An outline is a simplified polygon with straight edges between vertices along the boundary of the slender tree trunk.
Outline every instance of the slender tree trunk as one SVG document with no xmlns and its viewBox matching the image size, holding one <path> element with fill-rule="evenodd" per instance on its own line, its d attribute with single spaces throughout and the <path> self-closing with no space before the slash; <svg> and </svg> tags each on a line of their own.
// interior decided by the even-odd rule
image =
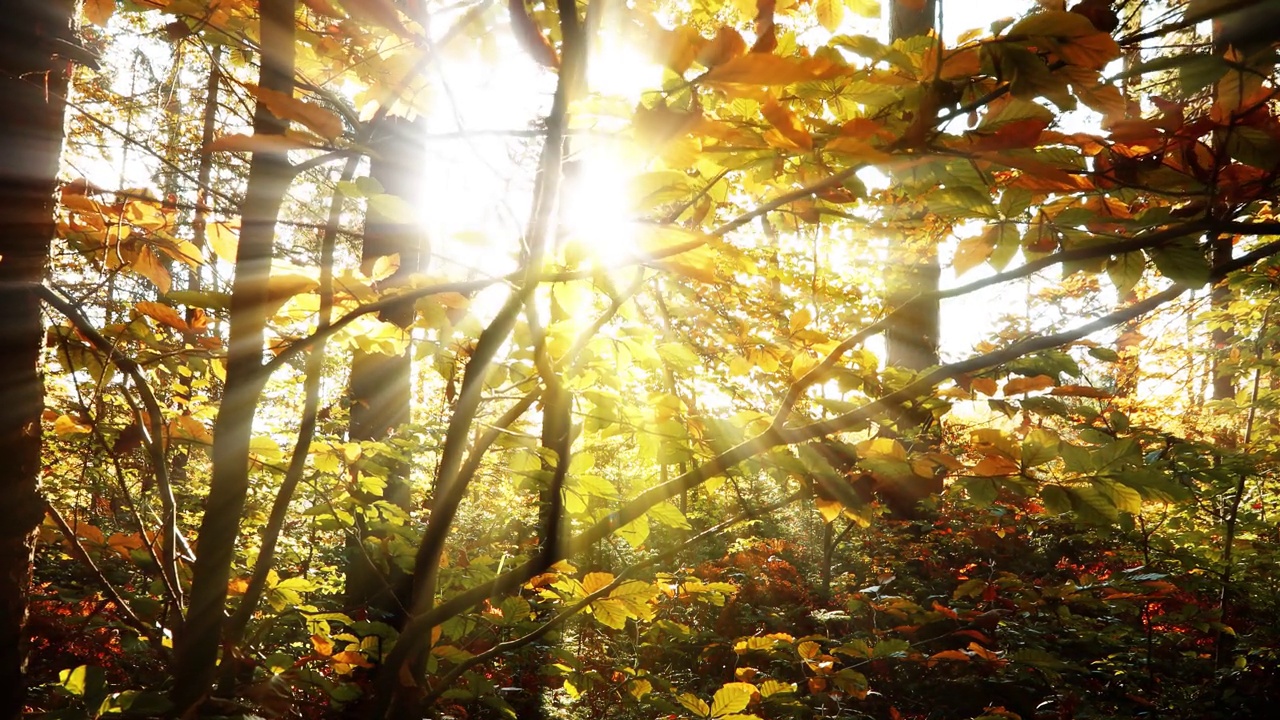
<svg viewBox="0 0 1280 720">
<path fill-rule="evenodd" d="M 938 364 L 939 322 L 939 303 L 937 299 L 911 302 L 918 294 L 937 291 L 940 273 L 936 250 L 929 248 L 925 257 L 917 258 L 902 244 L 908 238 L 901 238 L 897 246 L 891 248 L 892 267 L 898 269 L 887 274 L 891 284 L 888 297 L 890 307 L 904 307 L 899 320 L 884 333 L 888 366 L 918 371 Z M 935 27 L 937 0 L 925 0 L 921 6 L 901 0 L 892 0 L 889 4 L 889 21 L 892 39 L 899 40 L 927 34 Z"/>
<path fill-rule="evenodd" d="M 213 471 L 198 540 L 198 556 L 194 569 L 188 616 L 175 645 L 173 702 L 181 715 L 204 698 L 212 681 L 225 619 L 227 589 L 249 481 L 249 451 L 253 419 L 265 379 L 262 369 L 264 332 L 267 316 L 267 288 L 278 211 L 291 177 L 287 156 L 277 152 L 255 152 L 251 161 L 248 185 L 242 211 L 242 229 L 238 246 L 230 312 L 230 337 L 223 400 L 215 426 L 212 453 Z M 262 0 L 259 5 L 261 18 L 261 88 L 293 95 L 295 0 Z M 286 124 L 272 116 L 260 102 L 254 118 L 255 135 L 283 134 Z"/>
<path fill-rule="evenodd" d="M 72 42 L 71 21 L 75 5 L 67 0 L 18 0 L 6 4 L 4 21 L 0 24 L 0 143 L 0 454 L 5 460 L 0 476 L 0 502 L 6 519 L 0 531 L 0 719 L 21 718 L 25 702 L 25 641 L 23 627 L 26 616 L 35 529 L 44 514 L 38 488 L 41 460 L 42 377 L 39 366 L 43 336 L 40 303 L 32 286 L 43 282 L 53 229 L 54 193 L 62 141 L 68 61 L 52 57 L 56 42 Z"/>
<path fill-rule="evenodd" d="M 410 420 L 412 387 L 411 382 L 412 353 L 408 347 L 400 354 L 353 352 L 349 389 L 350 409 L 350 440 L 384 440 L 397 428 Z M 348 542 L 346 601 L 349 607 L 364 607 L 376 614 L 369 617 L 398 626 L 409 604 L 407 575 L 390 558 L 387 572 L 381 570 L 382 560 L 371 553 L 364 540 L 372 535 L 364 518 L 358 516 L 356 537 Z M 389 193 L 410 202 L 421 185 L 423 149 L 421 126 L 397 117 L 383 120 L 380 136 L 374 138 L 370 174 Z M 371 207 L 366 222 L 361 267 L 367 275 L 379 259 L 399 255 L 399 269 L 381 284 L 383 289 L 393 288 L 422 267 L 425 257 L 423 237 L 417 223 L 386 216 Z M 410 498 L 407 463 L 399 462 L 388 470 L 382 499 L 408 511 Z M 407 304 L 382 313 L 379 318 L 407 330 L 413 319 L 413 306 Z M 362 499 L 371 504 L 377 497 L 366 497 Z"/>
</svg>

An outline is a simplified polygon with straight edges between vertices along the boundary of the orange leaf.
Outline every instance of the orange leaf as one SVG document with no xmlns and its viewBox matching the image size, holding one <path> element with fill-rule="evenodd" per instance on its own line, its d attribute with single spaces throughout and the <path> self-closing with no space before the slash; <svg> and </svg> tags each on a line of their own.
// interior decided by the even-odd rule
<svg viewBox="0 0 1280 720">
<path fill-rule="evenodd" d="M 171 278 L 169 272 L 159 261 L 150 248 L 144 246 L 130 265 L 130 269 L 149 280 L 163 293 L 168 293 L 171 286 Z"/>
<path fill-rule="evenodd" d="M 712 68 L 746 53 L 747 49 L 746 43 L 738 32 L 730 27 L 722 26 L 712 40 L 704 45 L 697 56 L 697 61 L 705 67 Z"/>
<path fill-rule="evenodd" d="M 1021 471 L 1019 465 L 1009 458 L 1002 455 L 991 455 L 984 458 L 968 472 L 974 476 L 983 477 L 991 477 L 1006 476 L 1016 474 Z"/>
<path fill-rule="evenodd" d="M 807 151 L 812 149 L 812 139 L 797 117 L 786 108 L 773 100 L 768 100 L 762 107 L 761 111 L 766 120 L 776 129 L 783 138 L 796 148 Z"/>
<path fill-rule="evenodd" d="M 1088 386 L 1074 385 L 1064 385 L 1052 389 L 1048 394 L 1058 396 L 1078 397 L 1100 399 L 1108 399 L 1113 397 L 1113 394 L 1101 389 Z"/>
<path fill-rule="evenodd" d="M 994 379 L 988 378 L 974 378 L 971 383 L 971 387 L 973 390 L 989 396 L 995 395 L 997 391 L 997 383 Z"/>
<path fill-rule="evenodd" d="M 737 57 L 707 72 L 702 78 L 703 82 L 710 84 L 740 84 L 765 86 L 782 85 L 834 77 L 844 72 L 843 68 L 821 58 L 789 59 L 770 54 L 753 53 Z"/>
<path fill-rule="evenodd" d="M 365 657 L 362 653 L 355 651 L 343 651 L 332 655 L 329 659 L 335 663 L 353 665 L 364 668 L 370 668 L 375 667 Z"/>
<path fill-rule="evenodd" d="M 959 650 L 947 650 L 936 653 L 928 658 L 927 664 L 931 667 L 942 661 L 949 661 L 970 662 L 970 656 L 964 652 Z"/>
<path fill-rule="evenodd" d="M 1023 378 L 1015 378 L 1008 381 L 1003 388 L 1005 395 L 1019 394 L 1047 388 L 1054 386 L 1056 382 L 1052 377 L 1045 375 L 1036 375 L 1038 376 Z"/>
<path fill-rule="evenodd" d="M 229 152 L 282 153 L 289 150 L 304 149 L 313 149 L 315 145 L 297 138 L 275 134 L 254 135 L 236 134 L 230 134 L 219 137 L 204 148 L 204 152 L 212 152 L 225 151 Z"/>
<path fill-rule="evenodd" d="M 157 302 L 143 301 L 135 304 L 135 309 L 142 314 L 170 327 L 183 332 L 187 332 L 191 329 L 174 308 Z"/>
<path fill-rule="evenodd" d="M 341 117 L 331 110 L 306 102 L 286 94 L 250 83 L 245 86 L 269 112 L 279 118 L 298 122 L 328 140 L 333 140 L 342 135 L 345 127 Z"/>
<path fill-rule="evenodd" d="M 318 634 L 313 634 L 310 639 L 316 654 L 327 658 L 333 654 L 333 645 L 332 641 Z"/>
</svg>

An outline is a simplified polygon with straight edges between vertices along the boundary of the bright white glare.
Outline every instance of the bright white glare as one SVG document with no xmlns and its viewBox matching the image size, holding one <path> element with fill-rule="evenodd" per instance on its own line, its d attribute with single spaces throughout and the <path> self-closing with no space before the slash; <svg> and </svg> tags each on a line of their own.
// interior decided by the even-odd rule
<svg viewBox="0 0 1280 720">
<path fill-rule="evenodd" d="M 563 217 L 567 243 L 566 255 L 579 254 L 589 256 L 597 266 L 608 268 L 617 267 L 633 260 L 637 253 L 637 227 L 634 207 L 630 200 L 630 180 L 635 170 L 627 163 L 602 149 L 589 153 L 577 163 L 572 176 L 568 179 Z"/>
</svg>

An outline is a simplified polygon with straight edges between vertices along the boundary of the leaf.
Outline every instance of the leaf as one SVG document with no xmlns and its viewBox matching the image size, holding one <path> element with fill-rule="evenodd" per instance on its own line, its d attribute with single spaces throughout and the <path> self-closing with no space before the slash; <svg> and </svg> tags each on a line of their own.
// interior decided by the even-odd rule
<svg viewBox="0 0 1280 720">
<path fill-rule="evenodd" d="M 109 20 L 116 10 L 116 0 L 84 0 L 83 7 L 83 11 L 86 19 L 93 24 L 105 28 Z"/>
<path fill-rule="evenodd" d="M 710 70 L 700 79 L 706 84 L 739 84 L 764 86 L 783 85 L 833 77 L 842 73 L 843 69 L 822 58 L 810 58 L 795 60 L 766 53 L 750 53 L 731 60 Z"/>
<path fill-rule="evenodd" d="M 1021 468 L 1011 459 L 1002 455 L 989 455 L 981 460 L 972 468 L 968 472 L 975 476 L 982 477 L 993 477 L 1014 475 L 1019 473 Z"/>
<path fill-rule="evenodd" d="M 606 586 L 614 580 L 615 575 L 605 572 L 596 572 L 585 575 L 582 581 L 582 586 L 584 594 L 590 594 L 595 592 Z"/>
<path fill-rule="evenodd" d="M 1004 386 L 1003 391 L 1006 396 L 1040 390 L 1054 386 L 1057 382 L 1053 377 L 1041 374 L 1036 376 L 1010 379 Z"/>
<path fill-rule="evenodd" d="M 841 515 L 844 509 L 844 505 L 837 500 L 830 500 L 819 497 L 815 497 L 815 504 L 825 523 L 829 523 L 833 521 Z"/>
<path fill-rule="evenodd" d="M 634 699 L 638 701 L 651 692 L 653 687 L 651 682 L 642 678 L 633 678 L 627 684 L 627 691 Z"/>
<path fill-rule="evenodd" d="M 174 329 L 188 333 L 191 329 L 185 321 L 174 308 L 164 304 L 150 301 L 143 301 L 135 304 L 135 309 L 140 313 Z"/>
<path fill-rule="evenodd" d="M 1049 391 L 1050 395 L 1070 397 L 1078 397 L 1098 399 L 1108 399 L 1114 396 L 1113 394 L 1105 390 L 1089 386 L 1075 385 L 1068 384 L 1056 387 Z"/>
<path fill-rule="evenodd" d="M 704 718 L 710 717 L 711 710 L 707 703 L 691 693 L 680 693 L 677 698 L 681 705 L 699 717 Z"/>
<path fill-rule="evenodd" d="M 1119 296 L 1123 298 L 1127 296 L 1144 274 L 1146 266 L 1146 260 L 1141 252 L 1132 252 L 1123 254 L 1110 260 L 1107 264 L 1106 271 Z"/>
<path fill-rule="evenodd" d="M 341 117 L 334 112 L 283 93 L 256 85 L 248 82 L 245 87 L 270 113 L 280 119 L 298 122 L 327 140 L 334 140 L 342 135 L 345 128 Z"/>
<path fill-rule="evenodd" d="M 830 32 L 835 33 L 842 25 L 845 9 L 844 0 L 817 0 L 814 7 L 815 14 L 820 25 Z"/>
<path fill-rule="evenodd" d="M 1181 242 L 1154 248 L 1149 251 L 1152 260 L 1161 274 L 1174 281 L 1192 288 L 1203 286 L 1208 281 L 1211 274 L 1210 265 L 1201 248 L 1193 242 Z"/>
<path fill-rule="evenodd" d="M 66 414 L 61 414 L 54 420 L 53 429 L 56 437 L 63 438 L 80 435 L 84 435 L 92 433 L 92 426 L 78 421 Z"/>
<path fill-rule="evenodd" d="M 171 286 L 171 277 L 168 271 L 148 246 L 144 246 L 139 252 L 137 257 L 129 264 L 131 270 L 151 281 L 161 293 L 168 293 Z"/>
<path fill-rule="evenodd" d="M 291 136 L 274 134 L 250 135 L 235 133 L 222 136 L 205 146 L 204 152 L 242 152 L 280 154 L 285 153 L 290 150 L 307 149 L 315 149 L 315 145 L 305 140 Z"/>
<path fill-rule="evenodd" d="M 996 245 L 989 230 L 978 236 L 966 238 L 959 241 L 952 262 L 952 266 L 956 276 L 960 276 L 969 270 L 985 262 L 991 255 Z"/>
<path fill-rule="evenodd" d="M 1029 432 L 1022 445 L 1022 455 L 1021 459 L 1024 467 L 1036 467 L 1047 463 L 1058 457 L 1059 453 L 1060 439 L 1056 432 L 1048 429 L 1037 428 Z"/>
<path fill-rule="evenodd" d="M 942 661 L 948 661 L 969 662 L 971 659 L 968 654 L 960 650 L 945 650 L 931 655 L 928 659 L 927 664 L 930 668 Z"/>
<path fill-rule="evenodd" d="M 730 714 L 739 712 L 747 707 L 756 691 L 755 686 L 749 683 L 739 682 L 725 683 L 715 694 L 710 709 L 711 718 L 721 718 Z"/>
</svg>

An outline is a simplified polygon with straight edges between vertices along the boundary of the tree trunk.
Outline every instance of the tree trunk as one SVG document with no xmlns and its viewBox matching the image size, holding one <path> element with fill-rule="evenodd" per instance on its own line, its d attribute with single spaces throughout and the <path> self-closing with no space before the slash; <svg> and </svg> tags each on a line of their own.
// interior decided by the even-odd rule
<svg viewBox="0 0 1280 720">
<path fill-rule="evenodd" d="M 242 212 L 242 230 L 238 246 L 230 312 L 230 337 L 223 399 L 215 425 L 212 453 L 213 471 L 198 540 L 188 614 L 175 646 L 173 700 L 179 715 L 203 700 L 212 681 L 225 619 L 227 589 L 249 481 L 249 453 L 253 419 L 265 379 L 262 369 L 264 333 L 267 316 L 267 290 L 278 210 L 292 175 L 287 158 L 282 152 L 254 152 Z M 260 6 L 262 59 L 259 85 L 267 90 L 293 95 L 295 0 L 262 0 Z M 286 126 L 259 103 L 254 117 L 254 135 L 283 134 Z"/>
<path fill-rule="evenodd" d="M 895 259 L 891 266 L 897 269 L 888 274 L 890 285 L 888 299 L 890 308 L 904 307 L 898 319 L 885 333 L 887 365 L 917 371 L 938 364 L 939 322 L 939 304 L 937 300 L 910 302 L 919 294 L 937 291 L 940 272 L 936 250 L 930 247 L 925 258 L 916 258 L 901 244 L 889 250 Z M 934 29 L 937 0 L 926 0 L 918 10 L 902 0 L 890 0 L 889 21 L 892 39 L 899 40 L 927 34 Z"/>
<path fill-rule="evenodd" d="M 0 457 L 6 458 L 0 477 L 0 506 L 5 507 L 5 521 L 0 532 L 0 718 L 21 718 L 25 702 L 25 644 L 23 634 L 31 572 L 34 532 L 44 514 L 38 488 L 41 460 L 42 379 L 39 366 L 43 336 L 40 304 L 32 286 L 43 282 L 54 224 L 54 192 L 62 142 L 68 60 L 53 57 L 58 42 L 75 42 L 70 26 L 75 4 L 66 0 L 8 2 L 0 29 L 0 150 Z"/>
<path fill-rule="evenodd" d="M 412 352 L 408 349 L 397 355 L 354 351 L 350 375 L 350 439 L 381 441 L 410 419 Z M 346 599 L 348 607 L 366 607 L 371 618 L 398 626 L 409 604 L 407 576 L 391 559 L 372 556 L 364 539 L 382 534 L 368 532 L 365 519 L 357 515 L 357 534 L 348 544 Z M 414 194 L 421 186 L 423 143 L 422 125 L 395 117 L 383 121 L 380 135 L 374 138 L 370 176 L 381 184 L 385 192 L 401 198 L 412 205 Z M 387 216 L 370 207 L 366 222 L 362 255 L 362 270 L 369 275 L 380 258 L 399 255 L 399 269 L 380 284 L 383 289 L 393 288 L 422 267 L 426 249 L 417 223 Z M 407 463 L 400 462 L 387 469 L 386 486 L 381 499 L 408 511 L 410 496 Z M 380 313 L 380 319 L 407 329 L 413 320 L 413 306 L 408 304 Z M 361 499 L 370 505 L 377 497 L 366 497 Z M 389 564 L 386 573 L 380 568 L 384 560 Z"/>
</svg>

